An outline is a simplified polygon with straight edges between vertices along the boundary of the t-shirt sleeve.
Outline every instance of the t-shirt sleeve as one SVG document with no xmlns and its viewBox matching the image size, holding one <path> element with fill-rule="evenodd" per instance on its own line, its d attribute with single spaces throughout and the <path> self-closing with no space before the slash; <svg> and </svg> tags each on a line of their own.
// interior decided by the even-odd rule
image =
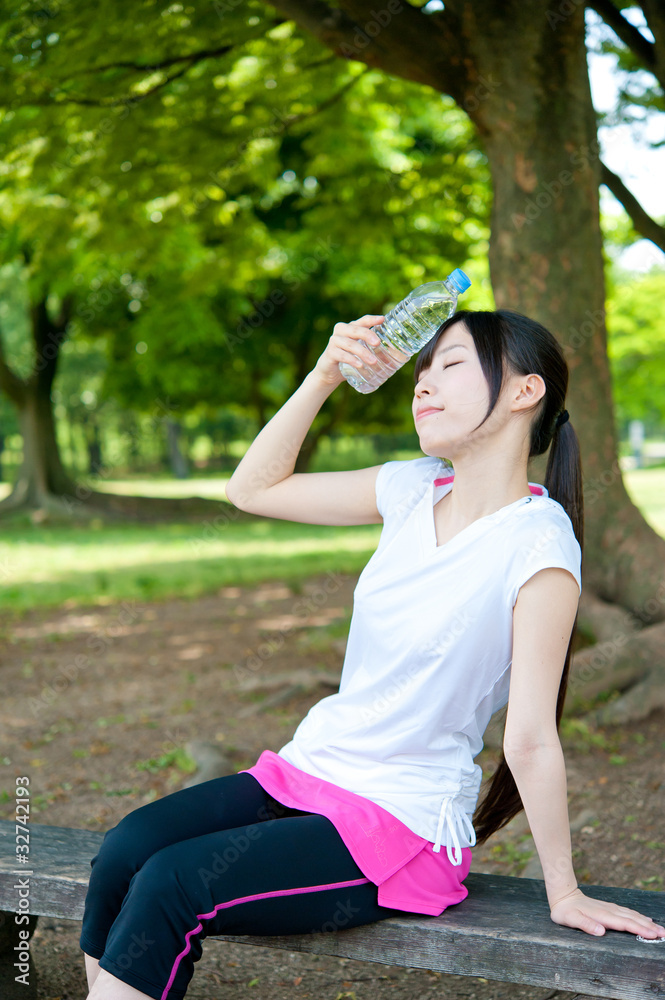
<svg viewBox="0 0 665 1000">
<path fill-rule="evenodd" d="M 390 461 L 382 465 L 378 473 L 375 487 L 377 508 L 385 522 L 389 516 L 395 514 L 402 520 L 422 497 L 429 484 L 441 466 L 440 460 L 426 457 L 421 459 L 402 461 Z"/>
<path fill-rule="evenodd" d="M 546 568 L 562 568 L 570 572 L 576 580 L 580 593 L 582 588 L 581 575 L 581 548 L 572 528 L 569 518 L 554 515 L 539 522 L 530 523 L 515 541 L 512 563 L 512 584 L 511 595 L 513 608 L 517 599 L 519 590 L 535 573 Z"/>
</svg>

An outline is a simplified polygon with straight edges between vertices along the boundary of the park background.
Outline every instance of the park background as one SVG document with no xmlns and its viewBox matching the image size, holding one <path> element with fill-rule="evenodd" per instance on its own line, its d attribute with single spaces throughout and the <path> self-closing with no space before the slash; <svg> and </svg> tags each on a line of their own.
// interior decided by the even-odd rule
<svg viewBox="0 0 665 1000">
<path fill-rule="evenodd" d="M 310 705 L 336 688 L 356 578 L 378 541 L 379 527 L 332 528 L 252 518 L 227 504 L 223 486 L 251 439 L 312 368 L 337 321 L 386 311 L 415 286 L 462 266 L 474 282 L 459 305 L 470 308 L 512 307 L 544 321 L 564 344 L 572 373 L 567 405 L 583 451 L 586 514 L 584 587 L 562 739 L 567 759 L 575 862 L 580 882 L 664 890 L 663 724 L 665 720 L 665 396 L 663 126 L 665 18 L 653 4 L 437 2 L 258 3 L 82 3 L 6 3 L 2 15 L 0 250 L 0 572 L 3 650 L 0 811 L 11 816 L 15 775 L 31 775 L 33 822 L 106 830 L 131 809 L 195 780 L 249 766 L 263 749 L 283 746 Z M 292 956 L 284 959 L 218 948 L 211 941 L 190 995 L 239 995 L 255 984 L 275 996 L 435 995 L 442 976 Z M 299 470 L 347 469 L 420 455 L 411 417 L 412 364 L 367 397 L 341 385 L 322 409 L 299 459 Z M 41 920 L 36 933 L 40 996 L 84 997 L 84 981 L 74 922 Z M 538 877 L 538 862 L 523 814 L 474 854 L 474 870 Z M 501 751 L 498 719 L 479 760 L 488 778 Z M 472 982 L 477 997 L 526 996 L 522 988 Z M 468 996 L 469 982 L 446 976 L 450 996 Z M 545 482 L 542 456 L 530 468 L 530 481 Z"/>
</svg>

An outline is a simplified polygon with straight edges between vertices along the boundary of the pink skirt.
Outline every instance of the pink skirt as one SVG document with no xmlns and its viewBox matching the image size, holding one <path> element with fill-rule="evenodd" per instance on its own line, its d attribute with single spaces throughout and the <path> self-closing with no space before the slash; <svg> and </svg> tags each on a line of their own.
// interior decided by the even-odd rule
<svg viewBox="0 0 665 1000">
<path fill-rule="evenodd" d="M 325 816 L 333 823 L 357 865 L 366 877 L 378 886 L 378 905 L 406 911 L 438 916 L 449 906 L 461 902 L 469 893 L 463 882 L 470 869 L 472 854 L 471 847 L 462 848 L 462 863 L 458 866 L 453 865 L 444 851 L 434 853 L 432 843 L 414 833 L 405 825 L 380 806 L 365 798 L 300 770 L 274 752 L 266 750 L 261 755 L 257 763 L 243 773 L 250 773 L 271 796 L 284 805 Z"/>
</svg>

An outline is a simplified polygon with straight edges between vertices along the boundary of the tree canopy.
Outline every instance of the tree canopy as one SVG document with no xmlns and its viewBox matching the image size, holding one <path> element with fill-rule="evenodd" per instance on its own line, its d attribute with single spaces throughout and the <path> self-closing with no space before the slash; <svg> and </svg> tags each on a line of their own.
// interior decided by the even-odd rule
<svg viewBox="0 0 665 1000">
<path fill-rule="evenodd" d="M 485 264 L 489 202 L 486 159 L 477 149 L 469 120 L 448 98 L 434 103 L 419 87 L 320 54 L 318 45 L 264 5 L 249 4 L 221 16 L 214 8 L 106 3 L 92 23 L 84 11 L 60 7 L 53 18 L 17 16 L 5 23 L 1 140 L 9 152 L 5 191 L 0 210 L 6 238 L 5 259 L 23 255 L 23 273 L 31 301 L 72 299 L 68 337 L 105 338 L 109 364 L 100 396 L 149 411 L 159 399 L 172 413 L 233 403 L 263 423 L 315 362 L 335 322 L 392 305 L 413 287 L 471 258 L 476 304 L 491 303 Z M 328 405 L 319 420 L 321 431 L 362 421 L 368 429 L 403 425 L 410 385 L 405 372 L 389 413 L 380 400 L 360 401 L 352 392 Z M 208 39 L 222 35 L 224 43 L 211 47 Z M 5 345 L 11 367 L 13 344 Z"/>
</svg>

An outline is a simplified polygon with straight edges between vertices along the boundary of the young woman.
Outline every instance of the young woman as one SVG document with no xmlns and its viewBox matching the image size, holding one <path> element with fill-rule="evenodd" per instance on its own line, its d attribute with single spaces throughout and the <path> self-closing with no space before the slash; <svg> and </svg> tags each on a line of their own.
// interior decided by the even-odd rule
<svg viewBox="0 0 665 1000">
<path fill-rule="evenodd" d="M 359 579 L 339 692 L 316 703 L 280 753 L 265 751 L 252 769 L 193 786 L 136 809 L 107 833 L 93 864 L 81 935 L 92 1000 L 175 1000 L 184 996 L 205 936 L 216 934 L 288 934 L 349 928 L 408 911 L 436 915 L 465 898 L 471 851 L 524 807 L 542 865 L 552 921 L 593 935 L 608 928 L 654 938 L 665 935 L 665 928 L 632 909 L 584 896 L 572 868 L 564 758 L 558 735 L 580 594 L 583 517 L 578 439 L 563 410 L 569 373 L 558 341 L 540 325 L 514 312 L 462 312 L 450 318 L 417 358 L 413 413 L 424 458 L 340 473 L 293 474 L 296 455 L 323 401 L 343 381 L 337 363 L 374 363 L 362 341 L 379 342 L 370 328 L 384 318 L 370 315 L 349 324 L 338 323 L 322 356 L 296 392 L 258 435 L 227 485 L 228 498 L 240 508 L 265 516 L 332 525 L 383 523 L 380 544 Z M 479 807 L 481 768 L 473 763 L 492 713 L 508 703 L 502 758 Z M 527 481 L 528 459 L 550 448 L 544 486 Z"/>
</svg>

